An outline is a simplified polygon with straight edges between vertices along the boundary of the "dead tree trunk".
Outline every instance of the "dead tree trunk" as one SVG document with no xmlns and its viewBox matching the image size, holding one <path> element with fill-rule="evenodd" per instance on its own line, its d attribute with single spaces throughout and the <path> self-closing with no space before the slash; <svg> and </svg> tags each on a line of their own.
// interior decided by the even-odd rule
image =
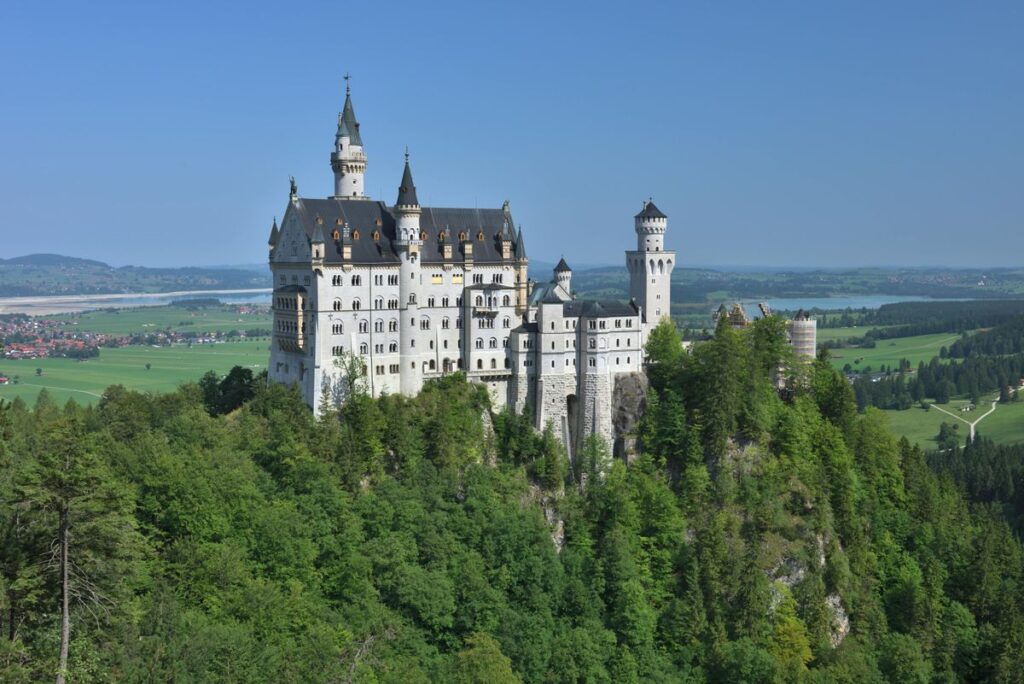
<svg viewBox="0 0 1024 684">
<path fill-rule="evenodd" d="M 68 524 L 68 508 L 65 504 L 60 511 L 59 531 L 62 607 L 60 653 L 56 684 L 65 684 L 68 663 L 70 632 L 70 613 L 68 546 L 69 535 Z"/>
</svg>

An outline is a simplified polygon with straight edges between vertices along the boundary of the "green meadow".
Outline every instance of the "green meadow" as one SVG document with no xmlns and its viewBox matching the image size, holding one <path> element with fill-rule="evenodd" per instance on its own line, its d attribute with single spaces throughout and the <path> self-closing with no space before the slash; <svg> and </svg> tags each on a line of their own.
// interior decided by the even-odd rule
<svg viewBox="0 0 1024 684">
<path fill-rule="evenodd" d="M 113 349 L 101 349 L 99 358 L 82 361 L 61 358 L 28 360 L 0 359 L 0 375 L 19 378 L 19 383 L 0 386 L 0 398 L 10 400 L 18 396 L 31 403 L 44 386 L 60 404 L 72 397 L 80 403 L 92 403 L 99 399 L 104 389 L 110 385 L 121 384 L 130 389 L 146 392 L 172 391 L 185 381 L 197 381 L 208 369 L 223 374 L 238 364 L 259 373 L 265 369 L 269 355 L 269 341 L 262 339 L 208 345 L 153 347 L 139 345 Z M 41 377 L 36 375 L 37 367 L 43 370 Z"/>
<path fill-rule="evenodd" d="M 70 314 L 62 314 L 42 317 L 48 320 L 64 321 L 68 328 L 115 335 L 123 335 L 167 330 L 204 332 L 239 330 L 258 328 L 271 328 L 271 317 L 269 313 L 257 314 L 240 314 L 229 306 L 214 307 L 192 310 L 177 306 L 160 306 L 125 309 L 109 309 Z"/>
<path fill-rule="evenodd" d="M 856 370 L 863 370 L 866 366 L 877 372 L 882 366 L 896 367 L 901 359 L 908 359 L 914 369 L 920 361 L 929 362 L 933 357 L 938 356 L 941 347 L 947 347 L 959 338 L 959 334 L 939 333 L 884 340 L 879 340 L 874 348 L 846 348 L 830 350 L 831 360 L 835 368 L 842 369 L 847 362 Z"/>
</svg>

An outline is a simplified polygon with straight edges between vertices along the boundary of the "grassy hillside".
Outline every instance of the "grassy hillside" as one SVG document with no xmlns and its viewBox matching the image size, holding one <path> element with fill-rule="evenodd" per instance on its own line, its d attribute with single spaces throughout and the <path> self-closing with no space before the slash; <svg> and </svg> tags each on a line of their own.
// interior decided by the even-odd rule
<svg viewBox="0 0 1024 684">
<path fill-rule="evenodd" d="M 59 358 L 31 360 L 14 360 L 0 359 L 0 375 L 19 378 L 19 383 L 0 386 L 0 399 L 11 400 L 19 396 L 32 403 L 41 388 L 46 387 L 59 404 L 71 398 L 82 404 L 94 404 L 108 385 L 121 384 L 130 389 L 141 391 L 171 391 L 185 381 L 197 381 L 208 369 L 223 374 L 236 365 L 252 369 L 255 374 L 264 370 L 269 356 L 268 340 L 256 340 L 209 345 L 158 347 L 134 346 L 115 349 L 102 349 L 99 358 L 86 361 Z M 36 375 L 36 368 L 44 370 L 41 376 Z M 151 364 L 149 371 L 144 366 Z"/>
</svg>

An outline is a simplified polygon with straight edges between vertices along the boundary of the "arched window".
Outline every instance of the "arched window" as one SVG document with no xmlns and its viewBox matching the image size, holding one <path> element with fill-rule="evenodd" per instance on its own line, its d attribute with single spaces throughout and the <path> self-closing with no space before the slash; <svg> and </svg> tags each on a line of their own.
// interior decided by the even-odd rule
<svg viewBox="0 0 1024 684">
<path fill-rule="evenodd" d="M 441 325 L 442 329 L 449 329 L 450 325 L 450 320 L 447 316 L 442 319 Z"/>
<path fill-rule="evenodd" d="M 359 299 L 358 298 L 353 300 L 352 306 L 353 310 L 360 310 L 361 308 L 361 303 Z"/>
<path fill-rule="evenodd" d="M 436 369 L 435 360 L 431 359 L 430 361 L 429 359 L 429 370 L 433 371 L 434 370 Z"/>
<path fill-rule="evenodd" d="M 359 322 L 359 331 L 360 333 L 364 333 L 368 332 L 368 321 L 364 319 Z"/>
<path fill-rule="evenodd" d="M 343 334 L 344 330 L 343 329 L 343 325 L 340 321 L 333 324 L 332 329 L 333 334 Z"/>
<path fill-rule="evenodd" d="M 509 317 L 504 317 L 503 320 L 503 327 L 507 329 L 508 328 L 510 328 L 511 322 L 511 321 Z"/>
<path fill-rule="evenodd" d="M 374 322 L 374 326 L 375 332 L 383 332 L 384 328 L 384 321 L 379 319 Z"/>
<path fill-rule="evenodd" d="M 384 299 L 381 297 L 377 297 L 375 300 L 374 304 L 374 308 L 377 309 L 382 309 L 384 305 Z"/>
<path fill-rule="evenodd" d="M 464 241 L 467 239 L 467 235 L 465 231 L 460 231 L 459 235 L 459 239 L 460 241 Z"/>
<path fill-rule="evenodd" d="M 490 361 L 490 365 L 491 369 L 496 369 L 496 359 L 492 358 Z"/>
<path fill-rule="evenodd" d="M 510 304 L 510 299 L 509 295 L 504 295 L 503 300 L 503 306 L 509 306 Z"/>
<path fill-rule="evenodd" d="M 478 370 L 482 370 L 483 368 L 483 361 L 482 359 L 478 359 L 477 362 L 477 368 Z"/>
<path fill-rule="evenodd" d="M 337 242 L 340 238 L 340 232 L 336 229 L 334 229 L 332 233 L 332 239 Z"/>
<path fill-rule="evenodd" d="M 335 299 L 333 303 L 333 310 L 336 311 L 341 311 L 342 309 L 342 301 L 339 299 Z"/>
<path fill-rule="evenodd" d="M 481 338 L 476 338 L 475 343 L 475 348 L 478 349 L 483 349 L 484 347 L 483 339 Z"/>
<path fill-rule="evenodd" d="M 492 337 L 489 341 L 489 348 L 492 349 L 496 349 L 497 347 L 497 339 Z"/>
<path fill-rule="evenodd" d="M 483 302 L 483 297 L 479 295 L 478 294 L 475 298 L 475 305 L 479 307 L 480 306 L 482 306 Z"/>
<path fill-rule="evenodd" d="M 664 274 L 664 261 L 660 259 L 658 261 L 658 273 L 660 274 Z"/>
<path fill-rule="evenodd" d="M 359 275 L 353 275 L 351 281 L 351 285 L 354 286 L 360 286 L 361 284 L 361 276 Z"/>
<path fill-rule="evenodd" d="M 353 240 L 359 240 L 360 238 L 360 231 L 357 229 L 352 231 L 351 236 Z"/>
<path fill-rule="evenodd" d="M 390 319 L 388 326 L 389 332 L 397 332 L 398 328 L 398 323 L 397 319 Z"/>
<path fill-rule="evenodd" d="M 425 241 L 428 239 L 428 235 L 426 231 L 421 231 L 420 234 L 420 239 L 421 241 Z"/>
<path fill-rule="evenodd" d="M 389 352 L 394 353 L 398 352 L 398 344 L 395 342 L 391 342 L 389 345 Z"/>
<path fill-rule="evenodd" d="M 360 354 L 364 355 L 368 354 L 368 347 L 367 343 L 361 343 L 360 346 Z"/>
</svg>

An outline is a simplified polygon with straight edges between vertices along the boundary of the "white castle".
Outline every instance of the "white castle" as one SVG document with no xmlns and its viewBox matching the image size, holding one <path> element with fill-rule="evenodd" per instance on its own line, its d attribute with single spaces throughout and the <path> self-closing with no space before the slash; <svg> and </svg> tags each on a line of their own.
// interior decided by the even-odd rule
<svg viewBox="0 0 1024 684">
<path fill-rule="evenodd" d="M 592 433 L 613 442 L 613 395 L 619 379 L 641 373 L 647 333 L 670 312 L 670 279 L 676 252 L 664 250 L 667 217 L 649 200 L 634 220 L 636 249 L 625 252 L 630 278 L 630 302 L 578 300 L 571 290 L 572 269 L 561 259 L 550 283 L 536 284 L 528 278 L 528 261 L 522 229 L 515 230 L 508 202 L 496 209 L 422 207 L 419 203 L 407 155 L 395 205 L 365 195 L 366 154 L 348 88 L 340 117 L 330 162 L 334 173 L 334 196 L 325 199 L 300 197 L 293 179 L 288 204 L 279 228 L 275 218 L 269 241 L 269 262 L 273 277 L 273 342 L 268 369 L 271 381 L 297 384 L 312 410 L 344 400 L 346 359 L 361 359 L 368 391 L 376 397 L 384 393 L 416 394 L 427 380 L 458 372 L 488 387 L 494 406 L 529 411 L 538 430 L 551 422 L 558 436 L 573 448 Z"/>
</svg>

